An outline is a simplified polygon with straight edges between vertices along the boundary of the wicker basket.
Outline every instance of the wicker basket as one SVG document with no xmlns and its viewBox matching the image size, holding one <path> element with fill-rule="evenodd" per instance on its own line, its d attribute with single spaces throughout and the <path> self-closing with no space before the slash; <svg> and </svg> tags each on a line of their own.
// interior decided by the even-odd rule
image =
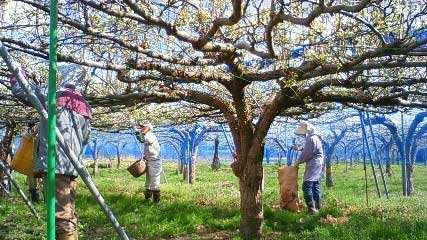
<svg viewBox="0 0 427 240">
<path fill-rule="evenodd" d="M 130 165 L 127 169 L 130 173 L 131 175 L 135 177 L 139 177 L 145 173 L 146 169 L 146 165 L 144 160 L 137 160 L 137 161 Z"/>
</svg>

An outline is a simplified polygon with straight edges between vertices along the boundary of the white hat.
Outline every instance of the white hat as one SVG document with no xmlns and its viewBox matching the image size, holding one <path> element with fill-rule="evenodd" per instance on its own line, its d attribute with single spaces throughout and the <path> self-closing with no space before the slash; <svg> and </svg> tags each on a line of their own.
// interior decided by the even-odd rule
<svg viewBox="0 0 427 240">
<path fill-rule="evenodd" d="M 149 121 L 145 120 L 146 121 L 138 121 L 138 125 L 142 127 L 147 127 L 151 130 L 153 130 L 153 126 Z"/>
<path fill-rule="evenodd" d="M 295 129 L 294 134 L 299 135 L 305 135 L 307 134 L 308 122 L 304 121 L 301 121 L 298 126 L 296 130 Z"/>
</svg>

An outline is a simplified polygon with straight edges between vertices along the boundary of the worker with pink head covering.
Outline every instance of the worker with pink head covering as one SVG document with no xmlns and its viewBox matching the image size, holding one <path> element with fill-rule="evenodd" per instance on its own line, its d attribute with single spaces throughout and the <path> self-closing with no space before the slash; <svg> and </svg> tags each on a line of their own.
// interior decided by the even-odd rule
<svg viewBox="0 0 427 240">
<path fill-rule="evenodd" d="M 84 145 L 88 142 L 90 130 L 90 120 L 92 116 L 92 110 L 79 89 L 79 85 L 85 79 L 87 71 L 84 67 L 74 64 L 59 65 L 59 72 L 61 83 L 57 92 L 57 113 L 56 126 L 64 137 L 65 145 L 69 147 L 69 150 L 81 159 Z M 75 205 L 77 182 L 77 172 L 67 155 L 62 148 L 57 148 L 56 151 L 56 215 L 56 239 L 61 240 L 74 240 L 78 239 L 77 226 L 77 217 Z M 47 122 L 40 121 L 35 151 L 35 165 L 34 170 L 35 176 L 46 178 L 48 157 L 47 150 Z M 38 84 L 28 78 L 32 93 L 33 92 L 47 109 L 47 86 L 44 84 Z M 17 82 L 15 78 L 11 77 L 10 82 L 13 94 L 27 104 L 30 103 L 22 87 Z"/>
</svg>

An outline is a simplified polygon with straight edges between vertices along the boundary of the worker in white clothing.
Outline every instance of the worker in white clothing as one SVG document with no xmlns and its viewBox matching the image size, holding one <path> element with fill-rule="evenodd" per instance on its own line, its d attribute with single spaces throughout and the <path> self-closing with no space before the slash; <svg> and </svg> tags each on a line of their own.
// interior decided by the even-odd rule
<svg viewBox="0 0 427 240">
<path fill-rule="evenodd" d="M 144 154 L 143 158 L 146 162 L 147 169 L 146 171 L 145 196 L 145 200 L 150 200 L 153 196 L 153 202 L 160 202 L 160 178 L 162 169 L 161 165 L 160 154 L 160 146 L 158 142 L 157 138 L 153 132 L 153 126 L 149 121 L 145 121 L 138 124 L 141 129 L 136 129 L 135 133 L 137 138 L 140 142 L 144 144 Z"/>
</svg>

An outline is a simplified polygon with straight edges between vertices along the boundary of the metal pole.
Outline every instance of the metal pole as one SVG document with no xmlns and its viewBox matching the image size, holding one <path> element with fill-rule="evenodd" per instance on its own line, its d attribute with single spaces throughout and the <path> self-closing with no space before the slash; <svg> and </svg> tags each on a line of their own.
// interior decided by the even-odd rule
<svg viewBox="0 0 427 240">
<path fill-rule="evenodd" d="M 349 172 L 348 171 L 348 164 L 347 157 L 347 153 L 344 154 L 345 168 L 345 173 Z"/>
<path fill-rule="evenodd" d="M 365 141 L 363 139 L 363 135 L 362 137 L 362 146 L 363 162 L 364 169 L 365 183 L 365 191 L 366 205 L 369 206 L 368 195 L 368 186 L 367 173 L 366 158 L 365 145 Z"/>
<path fill-rule="evenodd" d="M 401 125 L 402 143 L 402 148 L 403 154 L 402 152 L 403 157 L 402 162 L 402 172 L 403 194 L 404 196 L 408 196 L 407 177 L 407 171 L 406 164 L 407 166 L 406 159 L 406 152 L 405 145 L 406 147 L 405 140 L 404 127 L 404 123 L 403 112 L 401 112 Z"/>
<path fill-rule="evenodd" d="M 191 159 L 190 144 L 190 137 L 188 132 L 185 134 L 187 134 L 186 139 L 187 137 L 187 183 L 190 184 L 190 163 Z"/>
<path fill-rule="evenodd" d="M 38 219 L 40 219 L 40 218 L 34 207 L 17 183 L 11 174 L 9 173 L 8 168 L 4 165 L 3 161 L 0 160 L 0 166 L 2 171 L 7 175 L 9 179 L 18 191 L 18 192 L 26 204 L 30 209 L 34 216 Z"/>
<path fill-rule="evenodd" d="M 370 162 L 373 174 L 377 192 L 379 198 L 381 198 L 381 193 L 379 187 L 378 180 L 377 178 L 372 156 L 369 145 L 366 133 L 366 131 L 363 119 L 363 115 L 361 111 L 359 111 L 359 115 L 361 123 L 363 139 L 364 140 L 366 144 L 366 148 Z"/>
<path fill-rule="evenodd" d="M 223 131 L 224 136 L 226 140 L 228 146 L 231 154 L 232 154 L 232 158 L 234 162 L 234 154 L 233 156 L 234 150 L 229 141 L 226 133 L 225 130 L 224 126 L 222 124 L 220 125 Z"/>
<path fill-rule="evenodd" d="M 55 180 L 56 134 L 55 135 L 56 123 L 56 83 L 57 61 L 57 39 L 58 11 L 58 4 L 57 0 L 50 0 L 50 30 L 49 59 L 49 71 L 48 94 L 48 134 L 47 132 L 48 154 L 47 179 L 47 240 L 55 240 L 55 190 L 56 192 Z"/>
<path fill-rule="evenodd" d="M 288 150 L 288 141 L 287 143 L 288 139 L 287 128 L 287 124 L 285 121 L 285 133 L 284 131 L 285 139 L 285 149 Z"/>
<path fill-rule="evenodd" d="M 375 137 L 369 113 L 367 112 L 366 112 L 368 120 L 368 123 L 372 139 L 375 153 L 375 155 L 379 165 L 379 168 L 381 176 L 385 191 L 387 199 L 389 199 L 389 194 L 388 187 L 386 181 L 384 177 L 384 173 L 381 161 L 376 143 Z"/>
</svg>

